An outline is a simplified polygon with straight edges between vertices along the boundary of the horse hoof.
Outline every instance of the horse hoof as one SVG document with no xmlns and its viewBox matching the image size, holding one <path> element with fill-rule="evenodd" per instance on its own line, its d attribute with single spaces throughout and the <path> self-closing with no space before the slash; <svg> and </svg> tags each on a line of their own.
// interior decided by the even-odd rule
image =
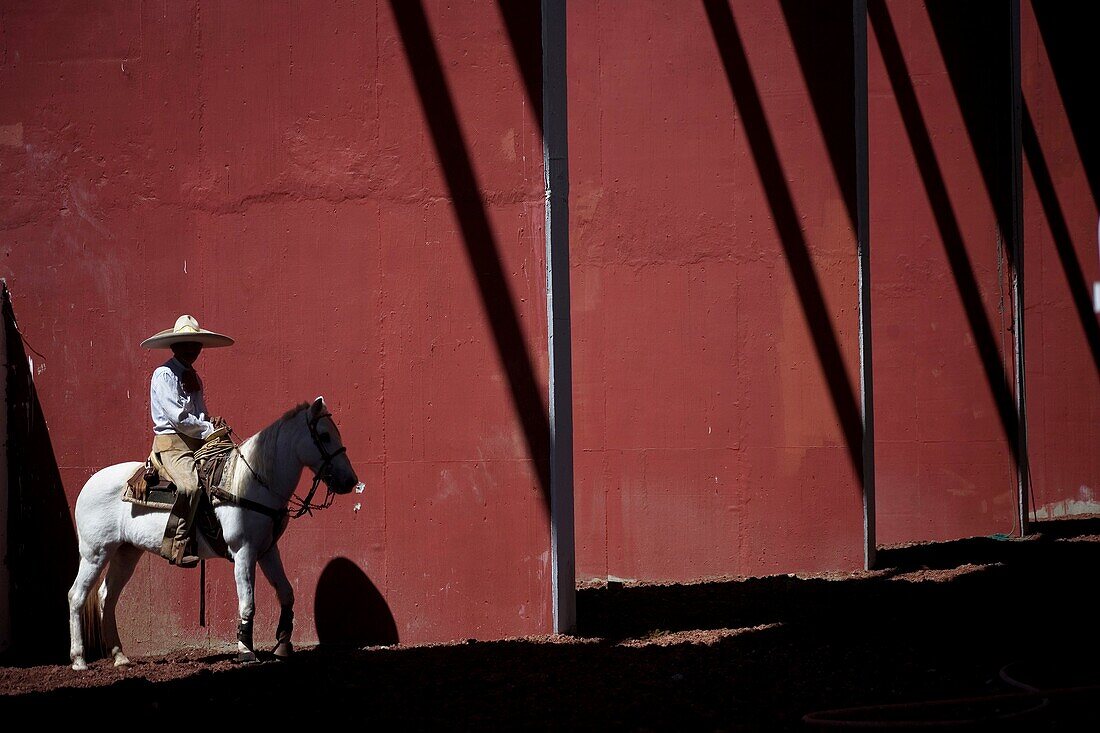
<svg viewBox="0 0 1100 733">
<path fill-rule="evenodd" d="M 129 666 L 131 663 L 129 659 L 123 654 L 120 653 L 115 656 L 114 665 L 116 668 L 119 667 Z"/>
<path fill-rule="evenodd" d="M 82 658 L 74 660 L 71 666 L 73 670 L 78 671 L 87 671 L 88 667 L 84 660 Z"/>
<path fill-rule="evenodd" d="M 293 648 L 291 642 L 279 642 L 274 650 L 274 656 L 278 659 L 285 660 L 290 658 L 293 653 Z"/>
<path fill-rule="evenodd" d="M 257 663 L 259 660 L 253 651 L 243 651 L 238 653 L 236 660 L 237 663 L 244 664 L 248 664 Z"/>
</svg>

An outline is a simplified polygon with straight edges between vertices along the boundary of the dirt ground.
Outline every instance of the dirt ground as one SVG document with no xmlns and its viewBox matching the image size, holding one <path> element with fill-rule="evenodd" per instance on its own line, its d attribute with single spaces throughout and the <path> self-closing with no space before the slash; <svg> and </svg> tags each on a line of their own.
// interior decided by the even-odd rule
<svg viewBox="0 0 1100 733">
<path fill-rule="evenodd" d="M 884 549 L 876 571 L 842 575 L 720 579 L 692 585 L 606 584 L 581 589 L 578 600 L 579 629 L 575 636 L 357 649 L 303 648 L 292 661 L 236 666 L 228 650 L 187 650 L 161 657 L 135 658 L 131 667 L 118 670 L 99 660 L 85 673 L 64 666 L 0 667 L 0 708 L 6 721 L 30 712 L 36 724 L 72 719 L 76 712 L 123 710 L 132 721 L 177 718 L 235 721 L 296 717 L 316 722 L 343 721 L 404 728 L 473 728 L 782 731 L 830 727 L 895 730 L 934 726 L 963 730 L 1100 731 L 1100 676 L 1094 663 L 1100 647 L 1096 594 L 1100 554 L 1100 526 L 1091 521 L 1050 523 L 1023 541 L 986 538 Z"/>
</svg>

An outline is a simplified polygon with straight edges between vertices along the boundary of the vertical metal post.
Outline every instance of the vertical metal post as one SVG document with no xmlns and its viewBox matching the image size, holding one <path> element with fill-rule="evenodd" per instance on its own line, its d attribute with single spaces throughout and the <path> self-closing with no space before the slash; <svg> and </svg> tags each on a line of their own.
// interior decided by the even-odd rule
<svg viewBox="0 0 1100 733">
<path fill-rule="evenodd" d="M 858 270 L 860 379 L 862 430 L 862 459 L 865 544 L 865 569 L 872 569 L 875 563 L 877 550 L 875 490 L 873 372 L 872 345 L 869 216 L 868 53 L 867 18 L 867 0 L 853 0 L 854 117 L 856 162 L 856 227 Z"/>
<path fill-rule="evenodd" d="M 574 513 L 573 488 L 570 296 L 569 290 L 568 179 L 566 52 L 566 0 L 541 0 L 542 38 L 542 80 L 546 257 L 546 290 L 548 323 L 551 533 L 553 620 L 555 633 L 567 633 L 576 626 Z"/>
<path fill-rule="evenodd" d="M 1021 24 L 1020 0 L 1010 0 L 1010 47 L 1011 101 L 1012 200 L 1011 245 L 1013 256 L 1013 320 L 1015 388 L 1017 419 L 1017 475 L 1018 517 L 1021 536 L 1028 534 L 1030 521 L 1028 509 L 1030 474 L 1027 445 L 1024 333 L 1024 304 L 1023 189 L 1022 114 L 1023 114 L 1020 28 Z"/>
<path fill-rule="evenodd" d="M 8 414 L 7 391 L 8 374 L 6 313 L 4 318 L 0 320 L 0 388 L 0 654 L 8 649 L 12 642 L 11 621 L 10 575 L 8 569 L 8 513 L 9 509 L 8 474 L 8 435 L 7 426 Z M 5 305 L 10 298 L 6 281 L 0 278 L 0 305 Z"/>
<path fill-rule="evenodd" d="M 199 588 L 199 627 L 206 627 L 206 595 L 205 591 L 206 585 L 206 572 L 205 559 L 200 561 Z"/>
</svg>

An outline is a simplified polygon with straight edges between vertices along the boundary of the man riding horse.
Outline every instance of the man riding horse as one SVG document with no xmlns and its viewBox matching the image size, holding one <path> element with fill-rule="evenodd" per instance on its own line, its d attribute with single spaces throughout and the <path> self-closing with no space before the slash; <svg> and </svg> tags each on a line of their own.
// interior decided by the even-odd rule
<svg viewBox="0 0 1100 733">
<path fill-rule="evenodd" d="M 194 567 L 199 561 L 194 538 L 195 518 L 202 496 L 194 452 L 206 442 L 227 434 L 228 428 L 219 419 L 210 417 L 204 399 L 202 382 L 193 366 L 203 348 L 230 346 L 235 341 L 227 336 L 200 328 L 196 318 L 183 314 L 176 321 L 174 327 L 160 332 L 142 342 L 141 346 L 149 349 L 170 348 L 175 355 L 153 372 L 150 387 L 150 406 L 154 435 L 151 458 L 156 466 L 165 473 L 177 489 L 175 502 L 168 519 L 160 552 L 171 564 L 183 567 Z"/>
</svg>

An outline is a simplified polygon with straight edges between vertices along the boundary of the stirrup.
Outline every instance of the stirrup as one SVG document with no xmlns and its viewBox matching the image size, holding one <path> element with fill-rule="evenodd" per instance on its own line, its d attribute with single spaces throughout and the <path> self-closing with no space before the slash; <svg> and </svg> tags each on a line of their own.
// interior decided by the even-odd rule
<svg viewBox="0 0 1100 733">
<path fill-rule="evenodd" d="M 170 564 L 176 566 L 184 568 L 191 568 L 197 566 L 201 559 L 196 553 L 190 551 L 194 543 L 193 539 L 188 542 L 178 545 L 173 551 L 171 555 L 167 558 Z"/>
<path fill-rule="evenodd" d="M 201 559 L 201 558 L 195 555 L 187 554 L 186 550 L 182 550 L 170 561 L 172 565 L 175 565 L 182 568 L 192 568 L 198 565 Z"/>
</svg>

